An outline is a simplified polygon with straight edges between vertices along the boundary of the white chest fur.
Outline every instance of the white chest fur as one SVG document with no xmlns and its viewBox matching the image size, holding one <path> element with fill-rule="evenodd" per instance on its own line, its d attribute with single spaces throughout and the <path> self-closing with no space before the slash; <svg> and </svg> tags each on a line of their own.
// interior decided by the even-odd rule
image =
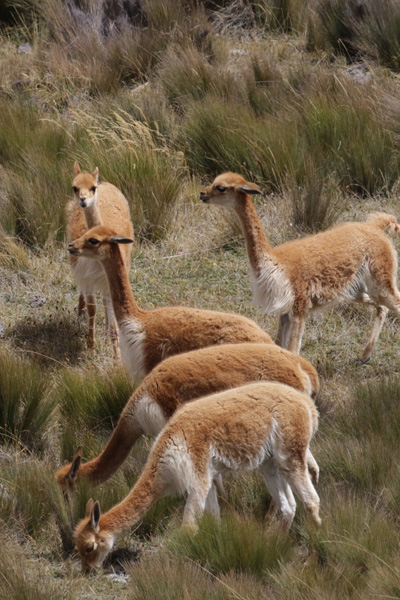
<svg viewBox="0 0 400 600">
<path fill-rule="evenodd" d="M 145 332 L 142 323 L 136 319 L 130 318 L 118 323 L 119 331 L 119 337 L 121 356 L 125 366 L 128 371 L 132 381 L 145 375 L 145 363 L 144 348 Z"/>
</svg>

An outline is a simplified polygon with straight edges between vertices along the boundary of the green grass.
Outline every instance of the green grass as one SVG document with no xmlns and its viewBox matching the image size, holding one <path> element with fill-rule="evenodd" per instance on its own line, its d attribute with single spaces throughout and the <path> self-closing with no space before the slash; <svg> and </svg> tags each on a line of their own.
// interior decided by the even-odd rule
<svg viewBox="0 0 400 600">
<path fill-rule="evenodd" d="M 231 570 L 237 572 L 251 574 L 257 579 L 262 578 L 266 570 L 270 571 L 279 567 L 280 563 L 288 561 L 293 551 L 293 545 L 289 536 L 276 531 L 276 527 L 271 529 L 264 527 L 254 519 L 241 517 L 234 513 L 227 513 L 219 523 L 212 518 L 205 515 L 202 519 L 198 531 L 195 535 L 184 531 L 177 532 L 170 541 L 169 546 L 171 550 L 182 556 L 186 556 L 202 565 L 215 574 L 227 573 Z"/>
<path fill-rule="evenodd" d="M 53 414 L 56 404 L 55 399 L 51 394 L 51 379 L 38 365 L 23 357 L 19 357 L 7 351 L 3 350 L 0 355 L 0 439 L 7 444 L 21 444 L 31 449 L 41 449 L 46 432 L 51 424 Z"/>
<path fill-rule="evenodd" d="M 386 321 L 370 363 L 361 367 L 356 361 L 373 325 L 373 309 L 342 305 L 308 319 L 302 352 L 317 368 L 322 382 L 320 428 L 311 446 L 320 467 L 321 529 L 310 529 L 300 502 L 291 534 L 281 537 L 274 524 L 263 523 L 270 496 L 257 472 L 224 477 L 227 499 L 221 500 L 222 522 L 204 518 L 195 537 L 179 531 L 185 499 L 161 498 L 137 526 L 115 542 L 118 550 L 139 549 L 139 560 L 128 567 L 129 577 L 110 577 L 109 567 L 90 578 L 83 577 L 72 549 L 72 527 L 82 516 L 89 497 L 100 500 L 103 512 L 124 498 L 139 476 L 154 440 L 142 437 L 118 472 L 100 487 L 81 482 L 68 508 L 53 476 L 82 443 L 84 461 L 101 453 L 132 389 L 122 370 L 114 365 L 99 306 L 96 352 L 86 349 L 87 319 L 76 316 L 77 290 L 70 273 L 65 244 L 65 205 L 71 196 L 72 164 L 77 158 L 84 169 L 100 168 L 100 180 L 117 184 L 129 201 L 137 240 L 130 276 L 135 295 L 142 308 L 182 304 L 236 312 L 253 318 L 274 336 L 278 319 L 253 306 L 243 234 L 229 212 L 203 206 L 197 195 L 222 170 L 235 170 L 261 186 L 266 195 L 255 205 L 272 244 L 278 244 L 343 220 L 364 220 L 369 211 L 383 210 L 399 216 L 398 37 L 398 3 L 366 3 L 363 19 L 357 18 L 357 2 L 283 0 L 177 2 L 173 0 L 111 1 L 107 3 L 18 0 L 16 23 L 0 8 L 0 45 L 0 363 L 0 597 L 12 598 L 184 599 L 317 600 L 400 598 L 398 402 L 399 322 L 392 314 Z M 33 50 L 18 49 L 26 41 Z M 349 65 L 355 57 L 364 63 Z"/>
</svg>

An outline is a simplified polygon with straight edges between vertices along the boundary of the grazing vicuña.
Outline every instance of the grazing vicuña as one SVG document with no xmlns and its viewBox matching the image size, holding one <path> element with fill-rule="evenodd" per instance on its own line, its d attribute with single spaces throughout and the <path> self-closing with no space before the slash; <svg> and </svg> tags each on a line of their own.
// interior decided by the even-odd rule
<svg viewBox="0 0 400 600">
<path fill-rule="evenodd" d="M 296 506 L 293 492 L 300 498 L 314 522 L 320 524 L 318 496 L 311 481 L 306 461 L 309 450 L 309 444 L 318 422 L 317 410 L 309 397 L 284 384 L 263 382 L 232 389 L 185 404 L 173 416 L 157 439 L 139 480 L 125 499 L 101 517 L 99 502 L 89 501 L 85 518 L 77 525 L 74 537 L 85 570 L 99 567 L 112 548 L 117 535 L 137 522 L 157 499 L 166 494 L 187 494 L 182 524 L 195 529 L 197 520 L 205 509 L 218 514 L 218 505 L 213 480 L 217 475 L 230 470 L 259 470 L 280 514 L 283 529 L 289 528 L 294 517 Z"/>
<path fill-rule="evenodd" d="M 126 459 L 135 443 L 143 434 L 157 435 L 180 405 L 203 396 L 259 380 L 284 383 L 315 398 L 319 388 L 318 374 L 308 361 L 273 344 L 260 344 L 244 343 L 209 347 L 170 357 L 157 366 L 146 378 L 128 401 L 106 447 L 99 456 L 81 465 L 82 447 L 78 448 L 71 463 L 60 468 L 56 474 L 56 479 L 65 493 L 72 493 L 78 477 L 86 477 L 91 482 L 102 483 L 112 476 Z M 318 479 L 318 469 L 311 455 L 307 461 L 314 484 Z"/>
</svg>

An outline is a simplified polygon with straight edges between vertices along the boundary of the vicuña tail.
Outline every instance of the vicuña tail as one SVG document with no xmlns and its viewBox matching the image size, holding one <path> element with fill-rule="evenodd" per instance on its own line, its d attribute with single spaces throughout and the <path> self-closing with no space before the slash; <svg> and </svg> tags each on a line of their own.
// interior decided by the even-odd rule
<svg viewBox="0 0 400 600">
<path fill-rule="evenodd" d="M 371 223 L 384 230 L 390 231 L 399 235 L 400 235 L 400 226 L 397 222 L 396 217 L 393 215 L 380 212 L 375 212 L 368 215 L 367 222 Z"/>
</svg>

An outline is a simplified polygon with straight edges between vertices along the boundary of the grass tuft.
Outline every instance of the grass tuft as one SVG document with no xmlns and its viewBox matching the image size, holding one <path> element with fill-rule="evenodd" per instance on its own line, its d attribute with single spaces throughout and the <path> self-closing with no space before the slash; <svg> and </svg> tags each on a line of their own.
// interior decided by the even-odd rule
<svg viewBox="0 0 400 600">
<path fill-rule="evenodd" d="M 51 394 L 48 378 L 38 364 L 25 358 L 17 357 L 13 354 L 3 350 L 0 354 L 0 441 L 8 443 L 20 443 L 28 448 L 38 450 L 42 448 L 44 437 L 52 419 L 54 409 L 56 405 L 56 400 Z"/>
<path fill-rule="evenodd" d="M 115 426 L 122 410 L 131 395 L 132 389 L 127 372 L 121 368 L 106 372 L 101 372 L 66 369 L 59 374 L 56 396 L 63 416 L 68 420 L 81 427 L 87 426 L 90 430 L 97 429 L 110 429 Z"/>
<path fill-rule="evenodd" d="M 267 571 L 279 568 L 280 562 L 288 560 L 293 551 L 293 544 L 290 538 L 273 528 L 266 528 L 252 518 L 243 518 L 234 513 L 227 513 L 220 522 L 206 515 L 201 521 L 198 532 L 194 535 L 188 532 L 182 531 L 175 532 L 169 543 L 171 550 L 180 555 L 186 556 L 202 565 L 215 574 L 228 573 L 231 569 L 236 572 L 252 574 L 255 578 L 261 579 Z"/>
</svg>

